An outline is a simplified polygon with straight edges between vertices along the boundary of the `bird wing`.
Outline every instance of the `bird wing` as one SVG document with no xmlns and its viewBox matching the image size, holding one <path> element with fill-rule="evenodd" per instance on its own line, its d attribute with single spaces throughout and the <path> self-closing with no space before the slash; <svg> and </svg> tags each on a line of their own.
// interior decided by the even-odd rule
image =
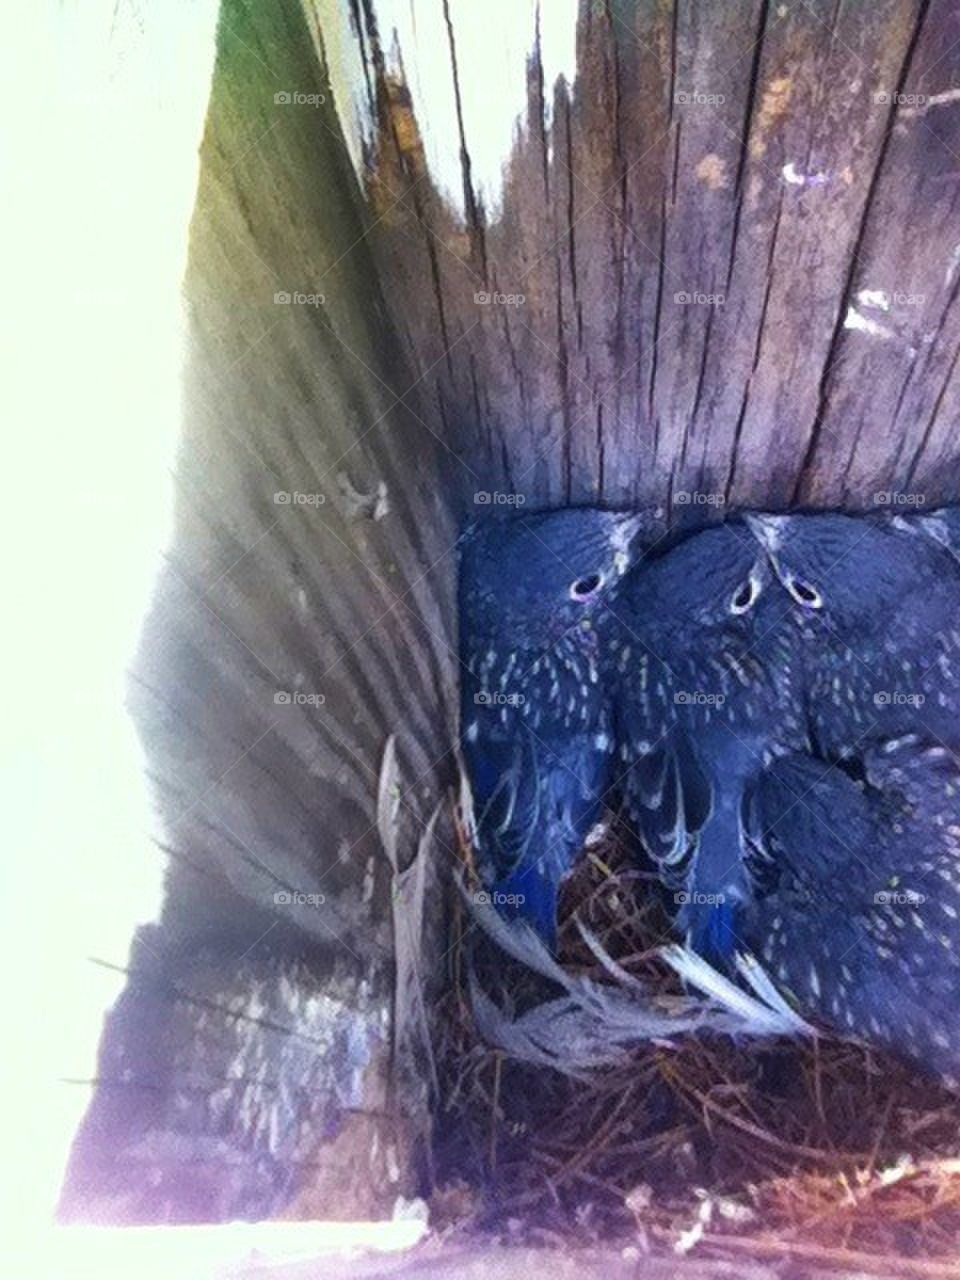
<svg viewBox="0 0 960 1280">
<path fill-rule="evenodd" d="M 483 734 L 473 740 L 464 739 L 464 756 L 472 788 L 474 819 L 478 846 L 483 859 L 489 863 L 489 878 L 499 878 L 508 873 L 522 860 L 525 848 L 537 826 L 539 803 L 534 757 L 529 736 L 521 732 L 505 734 L 497 731 Z"/>
<path fill-rule="evenodd" d="M 648 854 L 670 879 L 683 879 L 699 832 L 713 807 L 710 783 L 698 761 L 687 732 L 674 725 L 653 748 L 637 745 L 623 781 L 627 814 Z"/>
<path fill-rule="evenodd" d="M 472 782 L 474 817 L 481 875 L 494 892 L 505 896 L 507 908 L 533 922 L 543 937 L 552 941 L 558 884 L 571 867 L 599 813 L 611 765 L 610 752 L 596 744 L 604 735 L 537 735 L 518 714 L 507 723 L 464 742 L 464 757 Z"/>
<path fill-rule="evenodd" d="M 852 902 L 865 884 L 876 845 L 876 824 L 870 801 L 862 787 L 840 769 L 809 756 L 793 755 L 779 758 L 747 784 L 743 807 L 746 866 L 751 879 L 760 894 L 771 892 L 775 886 L 804 895 L 814 885 L 819 893 L 836 901 L 846 897 Z"/>
</svg>

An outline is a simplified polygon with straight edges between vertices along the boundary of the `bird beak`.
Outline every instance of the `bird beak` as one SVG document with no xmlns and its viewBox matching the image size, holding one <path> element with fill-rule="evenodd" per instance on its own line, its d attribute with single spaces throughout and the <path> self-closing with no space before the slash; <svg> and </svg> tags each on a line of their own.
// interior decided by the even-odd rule
<svg viewBox="0 0 960 1280">
<path fill-rule="evenodd" d="M 615 554 L 615 561 L 621 574 L 625 571 L 637 556 L 633 545 L 634 541 L 638 534 L 648 525 L 649 517 L 641 512 L 637 514 L 618 514 L 614 516 L 614 525 L 611 539 Z"/>
<path fill-rule="evenodd" d="M 644 513 L 623 514 L 615 515 L 615 540 L 623 546 L 627 546 L 645 525 L 647 518 Z"/>
<path fill-rule="evenodd" d="M 770 581 L 771 575 L 773 571 L 770 556 L 762 553 L 758 555 L 753 567 L 752 572 L 761 591 Z"/>
<path fill-rule="evenodd" d="M 784 516 L 748 514 L 745 518 L 746 523 L 763 548 L 770 554 L 775 554 L 781 547 L 788 517 Z"/>
</svg>

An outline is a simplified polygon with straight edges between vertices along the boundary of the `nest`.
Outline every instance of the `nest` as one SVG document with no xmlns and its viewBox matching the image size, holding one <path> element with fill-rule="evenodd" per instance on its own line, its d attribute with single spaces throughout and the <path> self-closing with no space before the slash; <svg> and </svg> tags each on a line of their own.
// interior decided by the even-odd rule
<svg viewBox="0 0 960 1280">
<path fill-rule="evenodd" d="M 643 1046 L 615 1065 L 576 1079 L 514 1059 L 482 1042 L 476 1027 L 466 975 L 467 919 L 460 909 L 449 989 L 436 1013 L 439 1101 L 435 1116 L 433 1221 L 453 1231 L 480 1232 L 510 1243 L 619 1246 L 638 1253 L 688 1254 L 754 1261 L 801 1259 L 816 1271 L 851 1270 L 882 1275 L 956 1276 L 960 1234 L 960 1100 L 905 1065 L 858 1044 L 826 1037 L 743 1040 L 708 1034 L 684 1037 L 672 1046 Z M 583 923 L 622 967 L 668 1000 L 682 992 L 677 978 L 656 956 L 669 934 L 669 920 L 645 874 L 615 831 L 588 852 L 562 891 L 559 957 L 565 969 L 603 981 L 607 975 L 584 940 Z M 543 980 L 500 956 L 488 968 L 520 1007 L 544 1000 Z"/>
</svg>

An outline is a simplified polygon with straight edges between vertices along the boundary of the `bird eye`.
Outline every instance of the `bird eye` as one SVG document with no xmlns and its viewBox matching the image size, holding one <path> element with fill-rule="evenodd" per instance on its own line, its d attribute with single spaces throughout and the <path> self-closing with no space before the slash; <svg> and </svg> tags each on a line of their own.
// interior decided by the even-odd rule
<svg viewBox="0 0 960 1280">
<path fill-rule="evenodd" d="M 591 598 L 599 589 L 603 582 L 603 574 L 595 573 L 572 582 L 569 592 L 572 599 L 579 602 L 583 602 Z"/>
<path fill-rule="evenodd" d="M 741 614 L 746 613 L 755 601 L 759 593 L 759 584 L 752 573 L 735 591 L 730 601 L 729 608 L 732 614 Z"/>
<path fill-rule="evenodd" d="M 791 574 L 787 578 L 785 584 L 789 592 L 796 602 L 805 608 L 814 609 L 820 609 L 824 603 L 819 591 L 809 582 Z"/>
</svg>

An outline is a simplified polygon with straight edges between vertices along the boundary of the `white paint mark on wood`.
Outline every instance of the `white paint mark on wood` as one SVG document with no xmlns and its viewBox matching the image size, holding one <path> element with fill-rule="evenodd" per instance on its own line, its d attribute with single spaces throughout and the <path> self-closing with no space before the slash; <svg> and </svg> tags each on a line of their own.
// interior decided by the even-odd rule
<svg viewBox="0 0 960 1280">
<path fill-rule="evenodd" d="M 784 181 L 791 185 L 800 186 L 821 186 L 830 181 L 830 175 L 826 173 L 806 174 L 798 170 L 792 161 L 783 166 L 781 172 Z"/>
<path fill-rule="evenodd" d="M 862 289 L 858 291 L 857 298 L 861 306 L 879 309 L 885 312 L 890 309 L 890 298 L 886 291 L 879 289 Z"/>
<path fill-rule="evenodd" d="M 854 307 L 849 306 L 844 322 L 844 328 L 859 331 L 887 340 L 894 337 L 893 332 L 885 326 L 870 317 L 864 316 Z"/>
</svg>

